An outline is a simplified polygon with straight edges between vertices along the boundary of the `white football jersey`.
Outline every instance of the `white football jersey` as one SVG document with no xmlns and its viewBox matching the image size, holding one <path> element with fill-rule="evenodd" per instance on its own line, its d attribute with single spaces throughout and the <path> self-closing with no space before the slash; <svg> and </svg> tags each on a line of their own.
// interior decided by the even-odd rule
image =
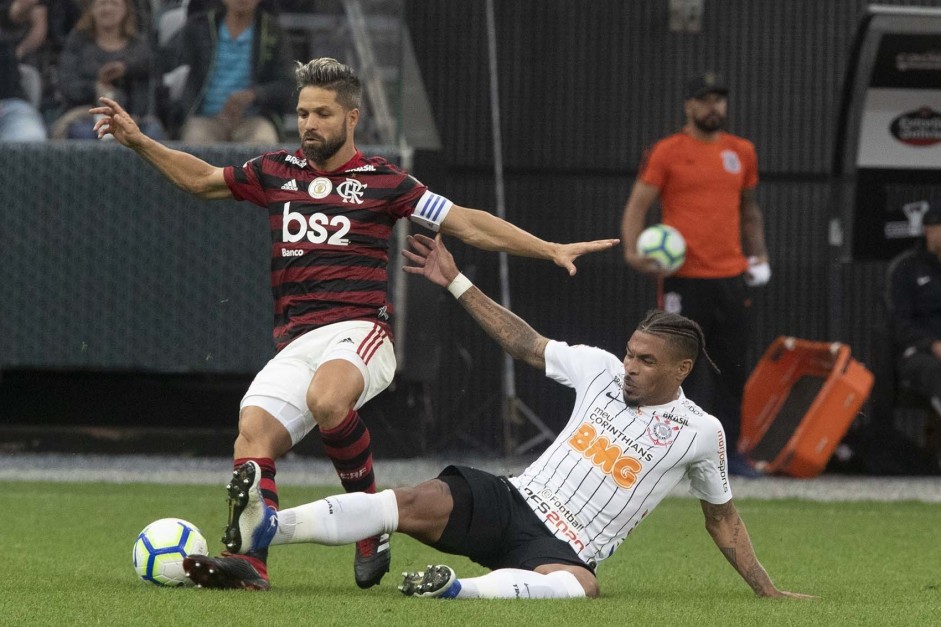
<svg viewBox="0 0 941 627">
<path fill-rule="evenodd" d="M 658 406 L 627 407 L 622 392 L 623 361 L 601 349 L 550 341 L 545 350 L 547 376 L 576 390 L 575 406 L 567 424 L 546 451 L 520 475 L 509 480 L 523 494 L 528 504 L 558 538 L 566 540 L 586 563 L 595 564 L 610 556 L 638 524 L 681 481 L 686 481 L 692 495 L 714 504 L 723 504 L 732 498 L 727 469 L 725 436 L 721 423 L 679 392 L 677 400 Z"/>
</svg>

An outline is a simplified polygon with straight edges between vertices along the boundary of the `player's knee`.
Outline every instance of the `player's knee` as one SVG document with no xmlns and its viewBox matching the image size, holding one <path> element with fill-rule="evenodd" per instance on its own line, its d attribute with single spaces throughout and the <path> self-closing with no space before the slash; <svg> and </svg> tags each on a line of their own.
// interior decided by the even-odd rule
<svg viewBox="0 0 941 627">
<path fill-rule="evenodd" d="M 586 597 L 591 598 L 597 598 L 600 594 L 600 590 L 597 579 L 593 573 L 585 568 L 575 567 L 568 567 L 564 570 L 574 576 L 578 583 L 582 588 Z"/>
<path fill-rule="evenodd" d="M 239 416 L 239 428 L 234 447 L 237 456 L 263 456 L 278 457 L 291 448 L 290 436 L 284 427 L 272 417 L 260 412 L 245 410 Z"/>
<path fill-rule="evenodd" d="M 586 597 L 591 598 L 598 598 L 600 595 L 600 589 L 597 580 L 594 576 L 588 575 L 584 577 L 580 577 L 576 575 L 585 592 Z"/>
<path fill-rule="evenodd" d="M 349 413 L 352 408 L 344 401 L 332 397 L 316 396 L 308 394 L 307 401 L 308 407 L 316 423 L 322 428 L 330 429 L 339 424 Z"/>
</svg>

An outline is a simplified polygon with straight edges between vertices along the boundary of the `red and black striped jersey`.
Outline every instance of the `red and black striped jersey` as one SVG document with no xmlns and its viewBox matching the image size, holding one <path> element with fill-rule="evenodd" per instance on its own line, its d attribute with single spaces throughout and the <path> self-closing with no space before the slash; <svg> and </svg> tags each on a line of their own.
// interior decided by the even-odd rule
<svg viewBox="0 0 941 627">
<path fill-rule="evenodd" d="M 224 169 L 225 181 L 236 199 L 249 201 L 268 209 L 271 244 L 271 284 L 274 300 L 274 336 L 278 351 L 303 333 L 328 324 L 355 319 L 376 320 L 390 334 L 391 306 L 387 299 L 389 245 L 395 220 L 412 216 L 420 200 L 433 196 L 419 181 L 380 157 L 365 157 L 358 151 L 350 161 L 331 173 L 316 171 L 299 150 L 292 154 L 286 151 L 267 153 L 248 161 L 241 167 L 229 166 Z"/>
</svg>

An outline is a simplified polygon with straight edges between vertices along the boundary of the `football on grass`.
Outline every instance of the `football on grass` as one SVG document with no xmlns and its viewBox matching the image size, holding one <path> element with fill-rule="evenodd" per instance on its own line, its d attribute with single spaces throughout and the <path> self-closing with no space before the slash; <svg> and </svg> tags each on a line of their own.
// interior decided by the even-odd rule
<svg viewBox="0 0 941 627">
<path fill-rule="evenodd" d="M 636 246 L 638 254 L 648 259 L 652 259 L 658 267 L 671 274 L 679 269 L 685 261 L 686 249 L 685 240 L 678 230 L 668 225 L 662 224 L 656 224 L 643 230 L 637 240 Z"/>
<path fill-rule="evenodd" d="M 156 585 L 167 586 L 187 585 L 191 583 L 184 573 L 182 561 L 189 554 L 207 555 L 207 542 L 196 526 L 184 520 L 176 518 L 164 518 L 151 523 L 140 532 L 133 546 L 133 563 L 135 571 L 142 580 Z"/>
</svg>

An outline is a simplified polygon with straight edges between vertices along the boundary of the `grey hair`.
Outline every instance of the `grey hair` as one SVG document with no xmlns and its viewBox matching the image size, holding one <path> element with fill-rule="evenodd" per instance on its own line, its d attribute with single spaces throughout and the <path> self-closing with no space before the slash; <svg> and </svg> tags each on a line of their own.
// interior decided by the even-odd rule
<svg viewBox="0 0 941 627">
<path fill-rule="evenodd" d="M 313 59 L 306 64 L 296 61 L 295 78 L 298 93 L 305 87 L 318 87 L 334 92 L 340 105 L 349 110 L 360 108 L 362 96 L 362 88 L 360 80 L 352 68 L 332 58 L 325 57 Z"/>
</svg>

